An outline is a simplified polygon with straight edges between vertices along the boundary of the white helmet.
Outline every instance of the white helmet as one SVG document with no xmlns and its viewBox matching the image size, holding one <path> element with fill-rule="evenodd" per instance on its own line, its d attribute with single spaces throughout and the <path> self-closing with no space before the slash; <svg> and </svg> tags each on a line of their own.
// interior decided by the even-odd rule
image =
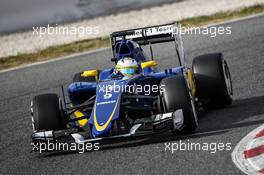
<svg viewBox="0 0 264 175">
<path fill-rule="evenodd" d="M 135 75 L 137 70 L 138 70 L 138 64 L 136 60 L 132 58 L 128 57 L 125 57 L 121 59 L 117 62 L 115 69 L 116 67 L 116 70 L 120 72 L 125 76 L 131 76 Z"/>
</svg>

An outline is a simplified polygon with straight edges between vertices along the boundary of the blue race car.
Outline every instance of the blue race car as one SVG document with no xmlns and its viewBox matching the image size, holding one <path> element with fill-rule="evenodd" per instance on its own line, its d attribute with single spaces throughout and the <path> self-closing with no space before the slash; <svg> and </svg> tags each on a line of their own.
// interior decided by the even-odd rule
<svg viewBox="0 0 264 175">
<path fill-rule="evenodd" d="M 31 106 L 33 131 L 32 138 L 32 142 L 59 141 L 63 142 L 72 141 L 76 143 L 83 143 L 116 138 L 134 136 L 143 134 L 159 132 L 168 130 L 175 134 L 188 133 L 194 132 L 198 125 L 197 109 L 221 108 L 232 104 L 232 83 L 228 66 L 221 53 L 213 53 L 199 56 L 194 59 L 191 68 L 186 66 L 181 35 L 174 31 L 179 27 L 177 23 L 163 25 L 141 28 L 123 31 L 115 32 L 111 34 L 111 46 L 113 54 L 112 62 L 114 62 L 114 67 L 106 70 L 89 70 L 78 73 L 74 75 L 73 82 L 68 87 L 68 93 L 69 101 L 66 103 L 63 88 L 61 98 L 56 94 L 44 94 L 35 96 L 32 101 Z M 176 57 L 174 62 L 178 62 L 180 66 L 167 68 L 161 71 L 157 71 L 156 67 L 158 63 L 153 59 L 152 44 L 161 43 L 174 41 L 176 49 Z M 150 49 L 150 58 L 146 55 L 142 48 L 143 45 L 148 45 Z"/>
</svg>

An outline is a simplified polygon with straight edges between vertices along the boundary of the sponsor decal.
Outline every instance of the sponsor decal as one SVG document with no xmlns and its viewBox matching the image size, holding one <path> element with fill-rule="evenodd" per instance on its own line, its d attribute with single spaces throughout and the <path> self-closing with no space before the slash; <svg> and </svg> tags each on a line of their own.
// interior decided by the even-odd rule
<svg viewBox="0 0 264 175">
<path fill-rule="evenodd" d="M 111 104 L 116 103 L 116 100 L 112 100 L 110 101 L 100 102 L 96 103 L 97 106 L 102 105 Z"/>
</svg>

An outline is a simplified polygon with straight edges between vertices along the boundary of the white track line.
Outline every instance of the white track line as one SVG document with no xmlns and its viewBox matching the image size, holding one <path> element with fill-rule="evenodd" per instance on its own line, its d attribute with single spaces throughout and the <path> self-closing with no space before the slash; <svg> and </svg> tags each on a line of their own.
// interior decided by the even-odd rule
<svg viewBox="0 0 264 175">
<path fill-rule="evenodd" d="M 261 125 L 261 126 L 257 128 L 252 131 L 247 135 L 237 144 L 232 153 L 232 159 L 236 166 L 242 171 L 246 174 L 251 175 L 260 175 L 261 173 L 257 172 L 260 170 L 264 168 L 264 156 L 263 154 L 253 157 L 245 159 L 244 155 L 244 151 L 247 150 L 254 148 L 258 147 L 256 146 L 264 145 L 263 138 L 264 137 L 256 138 L 255 139 L 256 134 L 263 130 L 264 129 L 264 125 Z"/>
</svg>

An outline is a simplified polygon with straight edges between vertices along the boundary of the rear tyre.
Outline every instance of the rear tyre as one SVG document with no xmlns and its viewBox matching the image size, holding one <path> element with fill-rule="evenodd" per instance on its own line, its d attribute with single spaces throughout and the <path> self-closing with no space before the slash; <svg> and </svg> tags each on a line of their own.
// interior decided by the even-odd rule
<svg viewBox="0 0 264 175">
<path fill-rule="evenodd" d="M 161 85 L 163 85 L 164 89 L 162 95 L 161 93 L 164 109 L 164 111 L 168 113 L 169 112 L 173 112 L 179 109 L 182 109 L 183 111 L 184 120 L 183 125 L 183 129 L 180 131 L 184 133 L 189 133 L 194 131 L 197 127 L 198 123 L 197 124 L 197 119 L 196 112 L 192 104 L 191 98 L 190 95 L 186 82 L 185 78 L 182 76 L 173 76 L 164 79 L 161 81 Z M 180 132 L 176 131 L 175 134 Z"/>
<path fill-rule="evenodd" d="M 33 129 L 34 131 L 47 130 L 59 130 L 67 128 L 62 114 L 61 109 L 60 101 L 57 95 L 58 94 L 41 94 L 43 95 L 38 95 L 34 97 L 31 103 L 32 121 Z"/>
<path fill-rule="evenodd" d="M 223 58 L 222 53 L 213 53 L 199 56 L 194 59 L 192 67 L 194 74 L 197 90 L 197 96 L 202 103 L 205 109 L 218 108 L 226 107 L 232 103 L 232 97 L 233 93 L 231 77 L 227 63 Z"/>
</svg>

